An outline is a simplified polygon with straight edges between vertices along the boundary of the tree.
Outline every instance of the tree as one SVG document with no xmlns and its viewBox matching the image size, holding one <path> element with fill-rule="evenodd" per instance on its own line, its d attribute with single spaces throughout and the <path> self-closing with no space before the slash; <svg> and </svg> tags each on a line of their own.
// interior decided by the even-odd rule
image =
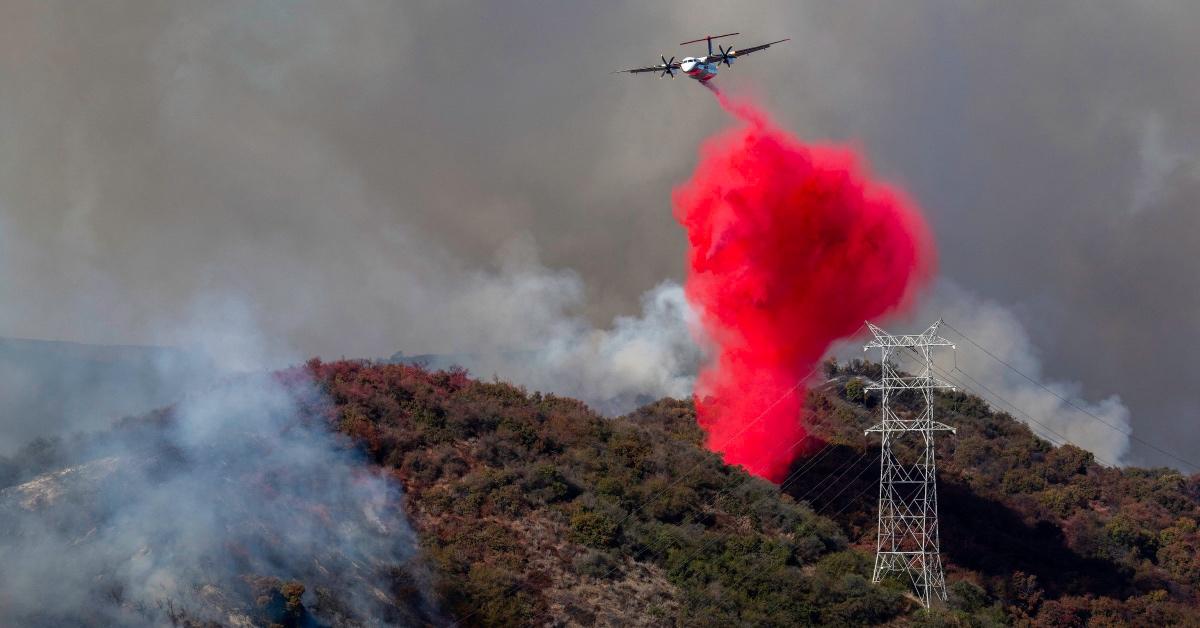
<svg viewBox="0 0 1200 628">
<path fill-rule="evenodd" d="M 610 546 L 615 539 L 618 528 L 617 524 L 602 513 L 586 511 L 580 511 L 572 515 L 570 522 L 573 539 L 581 543 L 593 547 L 601 548 Z"/>
<path fill-rule="evenodd" d="M 865 397 L 865 387 L 864 383 L 860 378 L 854 377 L 849 380 L 845 386 L 845 396 L 848 401 L 859 403 L 863 401 Z"/>
</svg>

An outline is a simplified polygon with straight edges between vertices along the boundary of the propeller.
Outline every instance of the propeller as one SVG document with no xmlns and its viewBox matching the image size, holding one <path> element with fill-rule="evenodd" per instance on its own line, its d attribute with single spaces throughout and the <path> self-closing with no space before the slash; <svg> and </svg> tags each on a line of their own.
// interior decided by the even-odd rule
<svg viewBox="0 0 1200 628">
<path fill-rule="evenodd" d="M 664 55 L 659 55 L 663 63 L 663 69 L 660 78 L 669 75 L 673 78 L 675 78 L 675 70 L 673 66 L 675 59 L 673 55 L 668 62 Z"/>
<path fill-rule="evenodd" d="M 727 49 L 719 45 L 718 47 L 719 51 L 718 58 L 718 63 L 724 63 L 727 67 L 731 67 L 732 62 L 736 57 L 731 55 L 733 55 L 735 51 L 732 45 Z"/>
</svg>

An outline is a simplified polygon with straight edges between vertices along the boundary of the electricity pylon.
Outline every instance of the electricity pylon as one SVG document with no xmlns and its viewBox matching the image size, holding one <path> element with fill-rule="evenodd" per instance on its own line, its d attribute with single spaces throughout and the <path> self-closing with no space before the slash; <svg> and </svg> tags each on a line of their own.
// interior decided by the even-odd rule
<svg viewBox="0 0 1200 628">
<path fill-rule="evenodd" d="M 863 349 L 879 348 L 881 352 L 882 377 L 879 382 L 870 385 L 865 389 L 881 391 L 882 421 L 864 433 L 881 433 L 881 471 L 880 478 L 877 547 L 873 578 L 876 583 L 890 573 L 906 573 L 923 605 L 929 608 L 933 595 L 946 600 L 945 580 L 940 556 L 934 433 L 955 429 L 933 420 L 933 390 L 954 387 L 933 378 L 932 352 L 934 347 L 955 345 L 937 335 L 940 319 L 921 334 L 894 336 L 867 322 L 875 338 Z M 901 376 L 893 359 L 900 351 L 910 351 L 916 356 L 920 370 L 916 375 Z M 892 395 L 914 390 L 917 397 L 915 410 L 898 412 L 893 407 Z M 903 462 L 892 446 L 912 440 L 912 447 L 901 446 L 904 457 L 911 458 L 915 449 L 916 461 Z"/>
</svg>

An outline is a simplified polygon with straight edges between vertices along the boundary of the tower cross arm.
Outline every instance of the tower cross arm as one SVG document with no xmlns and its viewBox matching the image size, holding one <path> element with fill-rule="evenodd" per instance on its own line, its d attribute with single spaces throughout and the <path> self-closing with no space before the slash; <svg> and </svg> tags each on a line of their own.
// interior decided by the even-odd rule
<svg viewBox="0 0 1200 628">
<path fill-rule="evenodd" d="M 883 390 L 896 390 L 919 389 L 941 389 L 956 390 L 956 386 L 932 376 L 913 376 L 911 377 L 886 377 L 877 382 L 873 381 L 863 388 L 868 391 Z"/>
<path fill-rule="evenodd" d="M 873 348 L 913 348 L 919 346 L 944 346 L 955 347 L 954 343 L 949 340 L 937 335 L 937 330 L 943 321 L 939 320 L 920 334 L 894 335 L 887 332 L 867 320 L 866 325 L 875 337 L 864 346 L 864 351 Z"/>
<path fill-rule="evenodd" d="M 875 433 L 910 431 L 948 431 L 956 434 L 956 428 L 937 421 L 928 421 L 914 420 L 910 421 L 900 420 L 891 420 L 879 423 L 865 430 L 864 435 Z"/>
</svg>

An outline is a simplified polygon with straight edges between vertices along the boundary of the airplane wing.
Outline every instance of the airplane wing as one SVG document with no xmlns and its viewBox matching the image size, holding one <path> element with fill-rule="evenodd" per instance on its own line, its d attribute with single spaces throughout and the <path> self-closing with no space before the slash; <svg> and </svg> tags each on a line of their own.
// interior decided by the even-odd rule
<svg viewBox="0 0 1200 628">
<path fill-rule="evenodd" d="M 662 72 L 669 67 L 673 70 L 678 70 L 680 67 L 680 62 L 673 62 L 669 64 L 659 64 L 638 68 L 633 68 L 618 70 L 611 73 L 633 73 L 656 72 Z"/>
<path fill-rule="evenodd" d="M 768 48 L 772 45 L 788 41 L 791 39 L 787 38 L 785 39 L 771 42 L 743 49 L 737 50 L 729 56 L 736 58 L 761 50 Z"/>
</svg>

